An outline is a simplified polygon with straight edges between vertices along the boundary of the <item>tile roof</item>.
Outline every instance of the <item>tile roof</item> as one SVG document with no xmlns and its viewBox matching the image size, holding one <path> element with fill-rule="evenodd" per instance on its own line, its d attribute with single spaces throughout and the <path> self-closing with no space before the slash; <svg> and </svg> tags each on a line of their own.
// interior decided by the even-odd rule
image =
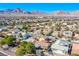
<svg viewBox="0 0 79 59">
<path fill-rule="evenodd" d="M 72 46 L 72 55 L 74 53 L 75 54 L 79 54 L 79 43 L 73 43 Z"/>
</svg>

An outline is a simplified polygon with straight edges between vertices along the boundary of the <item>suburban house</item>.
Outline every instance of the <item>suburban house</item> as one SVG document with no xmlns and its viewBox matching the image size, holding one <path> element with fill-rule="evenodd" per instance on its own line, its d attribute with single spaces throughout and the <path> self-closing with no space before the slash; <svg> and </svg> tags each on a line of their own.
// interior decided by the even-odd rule
<svg viewBox="0 0 79 59">
<path fill-rule="evenodd" d="M 64 40 L 58 40 L 53 44 L 51 45 L 51 49 L 53 54 L 56 55 L 60 55 L 65 56 L 63 55 L 68 55 L 68 52 L 70 43 L 68 41 Z"/>
<path fill-rule="evenodd" d="M 31 42 L 34 42 L 34 38 L 33 37 L 29 37 L 29 38 L 25 40 L 25 39 L 21 41 Z"/>
<path fill-rule="evenodd" d="M 58 37 L 59 31 L 54 31 L 52 34 L 52 36 Z"/>
<path fill-rule="evenodd" d="M 54 36 L 46 36 L 45 39 L 46 40 L 55 42 L 53 41 L 56 41 L 56 37 Z"/>
<path fill-rule="evenodd" d="M 64 31 L 63 34 L 65 37 L 72 37 L 72 32 L 70 31 Z"/>
<path fill-rule="evenodd" d="M 31 33 L 27 33 L 23 35 L 23 40 L 25 40 L 33 36 L 32 35 Z"/>
<path fill-rule="evenodd" d="M 36 44 L 36 46 L 39 46 L 44 49 L 48 49 L 48 46 L 51 44 L 44 39 L 46 38 L 41 37 L 43 38 L 40 38 L 34 41 L 34 44 Z"/>
</svg>

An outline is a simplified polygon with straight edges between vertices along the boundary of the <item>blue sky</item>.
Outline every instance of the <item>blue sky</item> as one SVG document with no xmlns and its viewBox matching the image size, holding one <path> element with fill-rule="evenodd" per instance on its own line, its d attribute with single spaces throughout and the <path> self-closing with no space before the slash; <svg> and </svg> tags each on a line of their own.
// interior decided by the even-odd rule
<svg viewBox="0 0 79 59">
<path fill-rule="evenodd" d="M 21 8 L 28 11 L 39 10 L 39 11 L 50 12 L 58 10 L 71 11 L 75 10 L 79 10 L 79 3 L 0 3 L 0 9 L 6 9 L 10 8 L 11 9 L 17 8 Z"/>
</svg>

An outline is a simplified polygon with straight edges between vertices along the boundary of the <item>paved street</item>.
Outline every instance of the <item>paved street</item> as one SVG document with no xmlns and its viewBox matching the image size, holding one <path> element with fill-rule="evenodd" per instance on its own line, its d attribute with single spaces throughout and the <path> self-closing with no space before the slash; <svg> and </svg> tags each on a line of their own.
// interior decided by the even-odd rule
<svg viewBox="0 0 79 59">
<path fill-rule="evenodd" d="M 8 56 L 4 54 L 0 52 L 0 56 Z"/>
<path fill-rule="evenodd" d="M 15 53 L 11 51 L 7 50 L 2 50 L 4 49 L 0 48 L 0 55 L 3 56 L 1 55 L 5 56 L 3 55 L 11 56 L 15 56 Z"/>
</svg>

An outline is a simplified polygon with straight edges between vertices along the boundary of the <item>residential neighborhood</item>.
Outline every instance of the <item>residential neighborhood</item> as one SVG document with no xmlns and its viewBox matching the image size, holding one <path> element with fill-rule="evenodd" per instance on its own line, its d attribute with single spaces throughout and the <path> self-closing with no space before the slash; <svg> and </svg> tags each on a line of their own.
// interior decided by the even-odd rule
<svg viewBox="0 0 79 59">
<path fill-rule="evenodd" d="M 65 14 L 61 12 L 62 11 L 52 14 L 35 14 L 23 13 L 21 9 L 18 8 L 12 11 L 17 11 L 14 13 L 0 13 L 0 53 L 3 53 L 1 54 L 0 55 L 9 56 L 79 56 L 79 17 L 78 17 L 79 15 L 74 13 L 73 17 L 71 14 Z M 59 14 L 60 12 L 60 16 Z"/>
</svg>

